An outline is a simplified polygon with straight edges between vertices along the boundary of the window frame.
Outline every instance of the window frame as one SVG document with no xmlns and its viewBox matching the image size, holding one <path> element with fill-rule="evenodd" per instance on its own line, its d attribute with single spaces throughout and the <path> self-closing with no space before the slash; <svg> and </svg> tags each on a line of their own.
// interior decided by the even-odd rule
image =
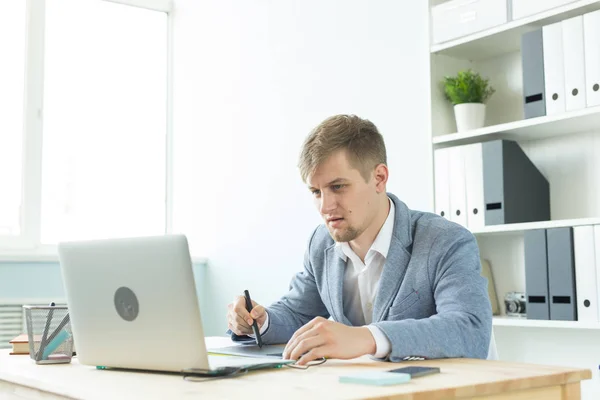
<svg viewBox="0 0 600 400">
<path fill-rule="evenodd" d="M 42 169 L 44 61 L 45 0 L 26 0 L 26 32 L 23 141 L 22 182 L 22 203 L 20 219 L 21 229 L 20 235 L 0 235 L 0 261 L 58 261 L 57 246 L 41 244 Z M 166 56 L 167 68 L 166 80 L 167 84 L 165 146 L 166 193 L 164 214 L 165 220 L 165 233 L 172 232 L 173 165 L 173 0 L 93 0 L 110 2 L 167 13 L 167 52 Z"/>
</svg>

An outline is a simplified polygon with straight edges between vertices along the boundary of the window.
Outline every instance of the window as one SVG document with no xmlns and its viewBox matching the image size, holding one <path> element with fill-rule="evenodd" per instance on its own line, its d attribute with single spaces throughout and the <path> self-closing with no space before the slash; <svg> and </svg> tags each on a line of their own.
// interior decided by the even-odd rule
<svg viewBox="0 0 600 400">
<path fill-rule="evenodd" d="M 75 0 L 48 0 L 46 8 L 45 68 L 41 238 L 43 243 L 55 243 L 60 240 L 84 239 L 164 233 L 165 229 L 167 56 L 167 14 L 112 3 Z"/>
<path fill-rule="evenodd" d="M 0 101 L 10 103 L 10 120 L 0 119 L 0 182 L 3 194 L 0 198 L 0 250 L 15 249 L 5 235 L 20 235 L 22 242 L 36 246 L 53 245 L 60 241 L 163 234 L 167 230 L 169 142 L 168 50 L 169 28 L 168 0 L 31 0 L 29 13 L 41 15 L 41 23 L 25 25 L 25 1 L 12 1 L 7 4 L 23 13 L 20 40 L 14 41 L 19 21 L 3 12 L 0 18 L 2 38 L 12 38 L 5 43 L 0 39 L 0 50 L 11 55 L 10 93 L 0 92 Z M 38 70 L 40 78 L 38 83 L 40 128 L 27 128 L 27 111 L 23 130 L 23 87 L 37 85 L 24 70 Z M 38 62 L 34 56 L 24 65 L 25 54 L 37 45 L 41 50 Z M 40 33 L 38 43 L 25 43 L 26 31 L 30 34 L 37 29 Z M 13 102 L 20 96 L 20 115 L 13 111 Z M 37 150 L 29 151 L 31 142 L 37 144 Z M 20 72 L 22 78 L 20 83 L 13 77 Z M 22 151 L 23 137 L 29 145 Z M 17 132 L 5 136 L 4 130 Z M 3 19 L 13 24 L 6 28 Z"/>
<path fill-rule="evenodd" d="M 26 1 L 10 1 L 3 5 L 3 10 L 0 14 L 0 53 L 3 61 L 0 65 L 0 115 L 0 236 L 18 236 L 21 232 L 22 179 L 23 129 L 23 107 L 25 63 Z"/>
</svg>

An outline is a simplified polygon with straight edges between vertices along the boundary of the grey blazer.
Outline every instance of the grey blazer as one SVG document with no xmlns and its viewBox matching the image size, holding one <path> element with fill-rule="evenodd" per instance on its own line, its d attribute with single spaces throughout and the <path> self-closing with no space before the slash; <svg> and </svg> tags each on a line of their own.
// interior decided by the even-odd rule
<svg viewBox="0 0 600 400">
<path fill-rule="evenodd" d="M 391 352 L 386 359 L 390 361 L 401 361 L 410 357 L 441 358 L 464 357 L 485 359 L 488 353 L 492 327 L 492 312 L 487 290 L 487 281 L 481 274 L 479 250 L 474 236 L 463 227 L 434 214 L 411 210 L 394 195 L 387 193 L 395 205 L 395 219 L 391 244 L 381 277 L 373 309 L 373 324 L 379 328 L 391 342 Z M 304 269 L 293 277 L 288 293 L 268 308 L 269 326 L 262 336 L 265 343 L 286 343 L 295 331 L 315 317 L 320 316 L 351 325 L 343 310 L 343 280 L 346 263 L 335 249 L 335 243 L 324 225 L 319 225 L 312 234 L 304 259 Z"/>
</svg>

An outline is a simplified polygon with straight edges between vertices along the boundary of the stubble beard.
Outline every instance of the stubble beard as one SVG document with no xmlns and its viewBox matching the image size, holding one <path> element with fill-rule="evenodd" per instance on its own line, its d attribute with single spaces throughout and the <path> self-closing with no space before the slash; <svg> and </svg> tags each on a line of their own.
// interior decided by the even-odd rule
<svg viewBox="0 0 600 400">
<path fill-rule="evenodd" d="M 329 231 L 332 238 L 337 242 L 349 242 L 357 238 L 360 234 L 358 230 L 353 227 L 348 227 L 348 228 L 341 230 L 331 230 Z"/>
</svg>

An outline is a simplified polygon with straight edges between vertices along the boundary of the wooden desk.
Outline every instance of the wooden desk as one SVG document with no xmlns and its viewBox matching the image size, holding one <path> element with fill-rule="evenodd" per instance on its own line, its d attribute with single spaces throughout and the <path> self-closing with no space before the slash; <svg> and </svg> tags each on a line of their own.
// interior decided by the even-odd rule
<svg viewBox="0 0 600 400">
<path fill-rule="evenodd" d="M 376 362 L 367 357 L 347 361 L 329 360 L 324 364 L 304 370 L 285 368 L 273 370 L 257 371 L 239 377 L 205 382 L 194 382 L 184 381 L 181 376 L 168 374 L 97 370 L 93 367 L 80 365 L 74 357 L 72 364 L 56 365 L 37 365 L 27 356 L 11 356 L 3 349 L 0 353 L 0 399 L 47 399 L 70 398 L 93 399 L 168 399 L 191 398 L 215 399 L 222 398 L 245 399 L 299 399 L 303 400 L 330 399 L 467 399 L 580 399 L 580 380 L 591 378 L 591 371 L 569 368 L 466 359 L 454 359 L 408 362 L 397 364 Z M 417 378 L 406 384 L 384 387 L 338 383 L 339 376 L 369 370 L 384 370 L 407 365 L 437 366 L 441 368 L 440 374 Z"/>
</svg>

